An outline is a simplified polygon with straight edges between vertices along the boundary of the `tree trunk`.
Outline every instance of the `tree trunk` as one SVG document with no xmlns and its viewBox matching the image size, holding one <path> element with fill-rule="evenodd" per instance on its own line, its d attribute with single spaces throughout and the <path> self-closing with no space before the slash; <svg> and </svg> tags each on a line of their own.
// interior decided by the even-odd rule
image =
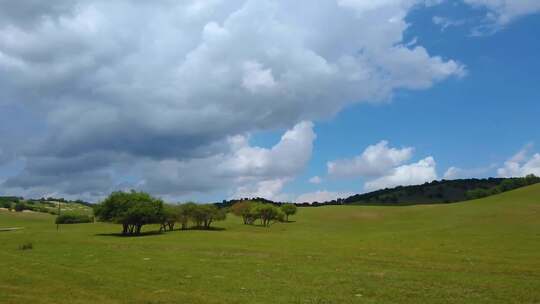
<svg viewBox="0 0 540 304">
<path fill-rule="evenodd" d="M 127 235 L 128 231 L 128 224 L 122 224 L 123 226 L 122 235 Z"/>
</svg>

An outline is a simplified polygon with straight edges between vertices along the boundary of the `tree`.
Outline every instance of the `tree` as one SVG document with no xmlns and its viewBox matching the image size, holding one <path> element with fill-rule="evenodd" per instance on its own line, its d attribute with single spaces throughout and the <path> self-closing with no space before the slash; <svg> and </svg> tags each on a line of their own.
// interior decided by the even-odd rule
<svg viewBox="0 0 540 304">
<path fill-rule="evenodd" d="M 177 215 L 178 221 L 181 225 L 181 229 L 185 231 L 188 227 L 188 222 L 192 219 L 194 212 L 198 205 L 192 202 L 189 202 L 184 204 L 180 204 L 177 209 Z"/>
<path fill-rule="evenodd" d="M 173 231 L 174 229 L 175 224 L 178 220 L 179 216 L 177 209 L 178 209 L 178 206 L 166 205 L 164 205 L 161 223 L 160 231 Z"/>
<path fill-rule="evenodd" d="M 281 206 L 281 210 L 285 215 L 285 221 L 289 222 L 288 218 L 291 214 L 292 215 L 296 214 L 297 210 L 297 209 L 296 205 L 289 203 L 288 204 L 284 204 Z"/>
<path fill-rule="evenodd" d="M 281 221 L 284 219 L 285 215 L 280 209 L 273 205 L 269 204 L 261 204 L 255 207 L 255 212 L 258 216 L 261 221 L 262 225 L 268 227 L 273 222 L 277 221 Z"/>
<path fill-rule="evenodd" d="M 211 224 L 215 221 L 220 221 L 226 219 L 226 210 L 217 208 L 215 205 L 197 205 L 192 211 L 192 218 L 196 225 L 196 227 L 206 229 L 210 229 Z"/>
<path fill-rule="evenodd" d="M 256 203 L 252 201 L 247 200 L 245 201 L 240 201 L 236 203 L 231 206 L 231 211 L 234 215 L 242 217 L 244 225 L 245 224 L 252 224 L 255 218 L 252 217 L 251 214 L 252 209 Z"/>
<path fill-rule="evenodd" d="M 134 191 L 128 192 L 119 191 L 111 194 L 103 201 L 95 207 L 95 214 L 101 221 L 117 223 L 122 225 L 122 234 L 127 235 L 140 234 L 143 225 L 154 223 L 162 223 L 164 212 L 163 202 L 159 199 L 154 198 L 147 193 Z"/>
<path fill-rule="evenodd" d="M 17 212 L 21 212 L 26 209 L 26 205 L 22 202 L 17 202 L 15 205 L 14 210 Z"/>
</svg>

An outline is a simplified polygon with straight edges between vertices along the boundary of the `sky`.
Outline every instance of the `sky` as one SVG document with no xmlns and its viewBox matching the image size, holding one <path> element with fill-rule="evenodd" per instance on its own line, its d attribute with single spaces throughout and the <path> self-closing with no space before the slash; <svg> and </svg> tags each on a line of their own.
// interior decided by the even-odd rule
<svg viewBox="0 0 540 304">
<path fill-rule="evenodd" d="M 18 1 L 0 0 L 0 194 L 30 197 L 54 196 L 98 202 L 112 191 L 134 189 L 144 191 L 172 202 L 188 201 L 209 202 L 242 197 L 263 197 L 274 200 L 302 202 L 323 201 L 393 186 L 417 184 L 443 179 L 521 176 L 540 173 L 540 2 L 535 0 L 346 0 L 294 1 L 262 0 L 116 1 L 96 0 Z"/>
</svg>

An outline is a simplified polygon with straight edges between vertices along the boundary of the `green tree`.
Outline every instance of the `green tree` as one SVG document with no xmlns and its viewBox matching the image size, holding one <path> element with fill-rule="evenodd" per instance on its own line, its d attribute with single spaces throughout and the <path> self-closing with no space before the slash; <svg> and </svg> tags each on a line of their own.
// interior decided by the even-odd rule
<svg viewBox="0 0 540 304">
<path fill-rule="evenodd" d="M 297 206 L 291 203 L 287 203 L 289 204 L 284 204 L 281 206 L 281 210 L 285 215 L 285 221 L 289 221 L 288 219 L 290 215 L 292 215 L 296 214 L 297 210 Z"/>
<path fill-rule="evenodd" d="M 187 202 L 189 203 L 180 204 L 177 209 L 177 215 L 178 221 L 181 225 L 181 230 L 186 230 L 188 227 L 189 221 L 192 220 L 194 212 L 198 205 L 192 202 Z"/>
<path fill-rule="evenodd" d="M 128 192 L 119 191 L 111 194 L 106 199 L 96 206 L 94 211 L 99 220 L 107 222 L 117 223 L 122 225 L 122 235 L 139 235 L 144 224 L 162 223 L 164 211 L 163 202 L 159 199 L 154 198 L 147 193 L 134 191 Z"/>
<path fill-rule="evenodd" d="M 272 223 L 276 221 L 281 221 L 283 220 L 285 216 L 283 212 L 278 208 L 275 206 L 271 204 L 260 204 L 255 207 L 255 212 L 258 216 L 261 221 L 262 225 L 267 227 L 271 225 L 271 223 Z"/>
<path fill-rule="evenodd" d="M 173 231 L 175 225 L 178 220 L 179 217 L 178 206 L 174 206 L 166 204 L 165 203 L 163 210 L 160 231 Z"/>
<path fill-rule="evenodd" d="M 21 212 L 26 209 L 26 205 L 22 202 L 17 202 L 14 207 L 14 210 L 17 212 Z"/>
<path fill-rule="evenodd" d="M 252 224 L 256 217 L 252 216 L 252 210 L 254 206 L 256 203 L 252 201 L 246 200 L 244 201 L 240 201 L 236 203 L 231 206 L 231 212 L 235 215 L 241 217 L 242 217 L 244 225 L 245 224 Z"/>
<path fill-rule="evenodd" d="M 212 223 L 216 221 L 226 220 L 226 210 L 217 208 L 215 205 L 205 204 L 207 205 L 197 205 L 192 211 L 192 218 L 197 228 L 210 229 Z"/>
</svg>

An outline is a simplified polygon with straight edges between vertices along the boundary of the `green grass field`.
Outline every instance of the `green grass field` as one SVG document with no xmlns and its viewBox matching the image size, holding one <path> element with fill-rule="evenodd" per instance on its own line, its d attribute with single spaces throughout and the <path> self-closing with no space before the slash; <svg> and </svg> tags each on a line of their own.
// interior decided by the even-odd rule
<svg viewBox="0 0 540 304">
<path fill-rule="evenodd" d="M 243 226 L 240 219 L 230 215 L 227 221 L 216 224 L 222 231 L 178 231 L 162 234 L 128 238 L 111 235 L 120 231 L 119 225 L 101 224 L 63 225 L 57 233 L 53 215 L 0 212 L 0 227 L 25 227 L 23 230 L 0 232 L 0 303 L 540 303 L 540 184 L 480 200 L 453 204 L 385 207 L 375 206 L 341 206 L 314 208 L 301 208 L 291 223 L 276 224 L 269 228 Z M 21 251 L 17 247 L 26 242 L 33 243 L 33 249 Z M 147 232 L 157 227 L 146 227 Z"/>
</svg>

